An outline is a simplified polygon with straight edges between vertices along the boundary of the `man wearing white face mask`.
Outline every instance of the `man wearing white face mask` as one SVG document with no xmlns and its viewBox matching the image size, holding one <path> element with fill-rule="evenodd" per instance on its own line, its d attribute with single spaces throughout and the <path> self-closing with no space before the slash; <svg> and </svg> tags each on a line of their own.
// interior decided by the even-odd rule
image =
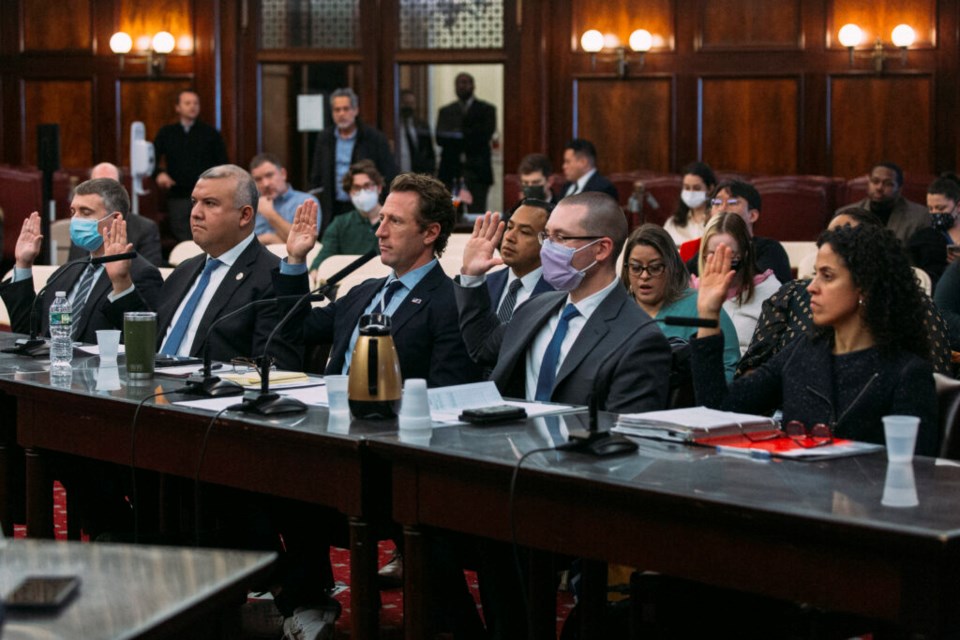
<svg viewBox="0 0 960 640">
<path fill-rule="evenodd" d="M 314 272 L 325 259 L 333 255 L 363 255 L 369 251 L 378 249 L 378 241 L 375 234 L 379 225 L 381 212 L 380 195 L 383 189 L 383 178 L 372 161 L 362 160 L 350 166 L 342 181 L 343 190 L 348 193 L 355 210 L 336 217 L 322 235 L 322 248 L 310 266 L 310 271 Z"/>
<path fill-rule="evenodd" d="M 517 307 L 511 320 L 500 325 L 482 285 L 487 271 L 503 262 L 493 254 L 505 229 L 497 214 L 488 214 L 478 220 L 464 253 L 459 286 L 456 290 L 462 336 L 470 354 L 478 364 L 494 367 L 491 376 L 504 396 L 585 405 L 596 392 L 600 410 L 634 412 L 661 409 L 666 407 L 671 356 L 669 345 L 657 325 L 628 296 L 616 277 L 616 261 L 627 235 L 627 224 L 617 202 L 603 193 L 590 192 L 564 198 L 554 209 L 541 236 L 543 278 L 558 291 L 545 293 Z"/>
<path fill-rule="evenodd" d="M 73 307 L 73 340 L 96 344 L 96 331 L 100 329 L 120 329 L 100 310 L 108 301 L 112 286 L 106 272 L 112 265 L 90 265 L 74 262 L 66 264 L 52 274 L 48 280 L 51 285 L 44 294 L 39 315 L 41 336 L 48 331 L 48 311 L 57 291 L 65 291 Z M 82 249 L 85 255 L 95 257 L 132 250 L 132 246 L 105 246 L 103 233 L 116 222 L 122 223 L 130 208 L 129 196 L 123 186 L 114 179 L 101 178 L 86 181 L 77 186 L 73 194 L 70 231 L 72 244 Z M 35 212 L 24 221 L 15 250 L 14 280 L 0 284 L 0 294 L 10 314 L 12 330 L 27 334 L 30 330 L 30 315 L 35 299 L 32 267 L 39 253 L 43 239 L 39 214 Z M 139 255 L 131 263 L 131 274 L 136 285 L 151 304 L 158 302 L 162 279 L 157 268 Z"/>
</svg>

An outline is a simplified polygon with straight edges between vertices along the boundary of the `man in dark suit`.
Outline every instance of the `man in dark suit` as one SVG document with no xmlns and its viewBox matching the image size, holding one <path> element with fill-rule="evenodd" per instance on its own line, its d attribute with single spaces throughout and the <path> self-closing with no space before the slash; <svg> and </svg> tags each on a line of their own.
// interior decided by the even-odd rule
<svg viewBox="0 0 960 640">
<path fill-rule="evenodd" d="M 493 256 L 505 228 L 494 213 L 477 220 L 472 238 L 466 245 L 460 285 L 455 288 L 463 337 L 469 351 L 478 363 L 494 367 L 491 377 L 505 396 L 585 405 L 596 390 L 603 394 L 597 399 L 601 409 L 617 412 L 634 412 L 662 409 L 666 407 L 671 354 L 667 340 L 649 317 L 628 296 L 616 276 L 616 263 L 627 234 L 627 225 L 619 205 L 607 195 L 588 193 L 566 198 L 555 209 L 546 224 L 541 252 L 545 280 L 559 291 L 543 294 L 518 308 L 509 323 L 501 324 L 492 310 L 489 298 L 480 286 L 487 272 L 502 261 Z"/>
<path fill-rule="evenodd" d="M 611 196 L 615 201 L 619 202 L 619 194 L 612 182 L 598 172 L 596 164 L 597 155 L 595 146 L 588 140 L 576 138 L 572 140 L 566 145 L 563 158 L 563 172 L 567 181 L 563 186 L 558 194 L 560 198 L 586 192 L 602 192 Z"/>
<path fill-rule="evenodd" d="M 415 93 L 411 90 L 405 89 L 400 92 L 399 124 L 397 135 L 398 165 L 400 172 L 412 172 L 432 175 L 436 174 L 436 159 L 430 125 L 416 115 L 417 102 Z"/>
<path fill-rule="evenodd" d="M 127 240 L 132 243 L 135 251 L 151 264 L 158 267 L 163 264 L 159 228 L 154 220 L 138 215 L 128 213 L 123 215 L 126 222 Z M 96 165 L 91 170 L 90 179 L 109 178 L 122 183 L 120 169 L 111 163 L 104 162 Z M 87 254 L 83 249 L 71 243 L 68 259 L 72 261 L 82 258 Z"/>
<path fill-rule="evenodd" d="M 353 209 L 349 194 L 342 189 L 341 182 L 350 165 L 364 159 L 372 160 L 388 184 L 397 173 L 393 154 L 386 138 L 380 131 L 359 121 L 359 98 L 351 88 L 341 88 L 331 93 L 330 102 L 331 111 L 335 127 L 322 130 L 317 138 L 310 178 L 311 187 L 321 187 L 322 191 L 318 195 L 324 217 L 323 224 L 325 228 L 334 217 Z"/>
<path fill-rule="evenodd" d="M 158 347 L 162 353 L 202 357 L 209 329 L 214 321 L 253 301 L 275 298 L 270 274 L 280 260 L 257 241 L 253 231 L 259 193 L 250 174 L 235 165 L 223 165 L 206 170 L 195 185 L 192 195 L 195 204 L 191 213 L 191 228 L 194 240 L 206 252 L 181 263 L 163 284 L 159 304 L 151 305 L 130 279 L 130 274 L 122 269 L 112 271 L 113 300 L 105 309 L 116 318 L 122 318 L 123 312 L 146 309 L 157 310 Z M 266 340 L 280 319 L 274 304 L 252 308 L 218 324 L 209 337 L 210 354 L 213 359 L 227 361 L 237 356 L 252 357 L 263 355 Z M 280 368 L 298 370 L 302 367 L 302 350 L 281 339 L 275 339 L 271 344 L 271 354 Z"/>
<path fill-rule="evenodd" d="M 51 275 L 39 309 L 39 333 L 44 336 L 48 330 L 48 310 L 57 290 L 66 291 L 73 306 L 73 335 L 75 340 L 96 345 L 96 331 L 102 329 L 122 329 L 122 322 L 109 317 L 103 311 L 111 291 L 111 281 L 107 274 L 113 265 L 88 265 L 77 263 L 62 266 Z M 83 248 L 77 247 L 80 259 L 122 252 L 127 246 L 107 247 L 103 237 L 106 230 L 124 218 L 130 210 L 130 200 L 124 187 L 115 180 L 102 178 L 85 181 L 75 188 L 71 205 L 71 235 L 75 242 L 85 243 Z M 35 211 L 24 223 L 15 250 L 15 268 L 13 280 L 0 284 L 0 294 L 8 310 L 14 332 L 30 332 L 30 316 L 36 299 L 31 269 L 39 252 L 42 240 L 39 214 Z M 138 255 L 130 266 L 131 280 L 136 282 L 145 299 L 155 305 L 163 281 L 157 268 Z"/>
<path fill-rule="evenodd" d="M 508 268 L 495 271 L 488 275 L 485 282 L 490 298 L 492 308 L 501 322 L 509 322 L 516 308 L 531 298 L 554 289 L 542 276 L 539 235 L 543 230 L 554 205 L 537 199 L 528 198 L 523 200 L 514 210 L 505 224 L 505 229 L 500 247 L 501 260 Z"/>
<path fill-rule="evenodd" d="M 531 400 L 586 405 L 596 392 L 599 408 L 615 412 L 637 412 L 666 408 L 672 354 L 668 342 L 654 322 L 627 294 L 616 275 L 616 262 L 627 235 L 627 225 L 620 206 L 606 194 L 586 193 L 565 198 L 556 206 L 545 226 L 541 256 L 544 279 L 559 291 L 544 293 L 520 306 L 509 322 L 501 324 L 481 286 L 487 271 L 501 261 L 493 256 L 505 227 L 494 213 L 479 218 L 464 251 L 461 284 L 455 288 L 464 340 L 472 356 L 482 365 L 493 366 L 491 377 L 504 396 Z M 484 541 L 481 545 L 479 572 L 485 619 L 491 637 L 520 637 L 526 627 L 521 592 L 510 558 L 512 553 L 502 543 Z M 551 426 L 547 420 L 547 430 L 556 445 L 561 436 L 559 424 Z"/>
<path fill-rule="evenodd" d="M 354 287 L 342 298 L 325 307 L 301 311 L 303 318 L 292 318 L 283 328 L 290 339 L 308 343 L 332 343 L 328 374 L 347 373 L 357 335 L 360 316 L 382 308 L 392 318 L 392 329 L 404 378 L 425 378 L 431 387 L 457 384 L 479 380 L 479 371 L 466 352 L 457 327 L 457 314 L 452 282 L 444 273 L 437 259 L 443 252 L 454 223 L 454 215 L 449 193 L 436 179 L 419 174 L 403 174 L 395 180 L 381 211 L 381 222 L 377 229 L 382 262 L 394 270 L 388 278 L 372 279 Z M 307 240 L 316 229 L 305 218 L 314 207 L 308 202 L 298 210 L 287 243 L 288 255 L 281 265 L 274 284 L 279 295 L 306 293 L 308 285 L 305 258 L 314 241 Z M 387 294 L 388 287 L 397 290 Z"/>
<path fill-rule="evenodd" d="M 326 374 L 347 374 L 358 335 L 360 317 L 371 312 L 382 312 L 392 317 L 391 328 L 403 378 L 424 378 L 430 387 L 468 383 L 480 380 L 480 370 L 467 354 L 457 326 L 457 313 L 452 281 L 446 276 L 437 260 L 444 250 L 456 219 L 450 193 L 436 178 L 413 173 L 397 176 L 380 213 L 381 222 L 377 229 L 381 261 L 394 270 L 388 278 L 372 279 L 352 288 L 344 297 L 324 307 L 304 310 L 284 326 L 289 340 L 310 343 L 333 342 Z M 306 256 L 314 244 L 317 230 L 315 205 L 308 200 L 298 209 L 287 242 L 288 255 L 274 276 L 277 295 L 303 294 L 308 291 Z M 460 573 L 448 562 L 438 561 L 444 574 L 441 587 L 430 597 L 437 599 L 438 626 L 455 632 L 455 637 L 471 637 L 481 628 L 475 607 Z M 447 545 L 434 540 L 430 551 L 442 556 Z M 314 548 L 298 550 L 319 562 Z M 318 619 L 320 614 L 312 613 L 309 618 Z"/>
<path fill-rule="evenodd" d="M 469 73 L 459 73 L 455 80 L 455 89 L 458 100 L 439 109 L 436 131 L 437 142 L 442 148 L 438 178 L 452 190 L 457 187 L 461 178 L 470 195 L 470 202 L 461 193 L 461 200 L 468 204 L 471 211 L 480 212 L 486 211 L 487 193 L 493 181 L 490 140 L 496 129 L 496 109 L 494 105 L 474 97 L 474 79 Z"/>
</svg>

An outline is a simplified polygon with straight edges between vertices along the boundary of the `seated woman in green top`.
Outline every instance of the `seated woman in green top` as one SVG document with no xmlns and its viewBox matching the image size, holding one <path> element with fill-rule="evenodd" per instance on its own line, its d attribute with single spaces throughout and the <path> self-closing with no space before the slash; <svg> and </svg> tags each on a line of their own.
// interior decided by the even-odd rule
<svg viewBox="0 0 960 640">
<path fill-rule="evenodd" d="M 660 226 L 648 223 L 634 230 L 629 237 L 624 250 L 621 280 L 624 286 L 644 311 L 653 318 L 665 318 L 669 316 L 687 317 L 693 319 L 697 317 L 697 291 L 688 286 L 689 274 L 670 235 Z M 727 380 L 732 381 L 740 354 L 736 330 L 726 311 L 720 314 L 720 326 L 724 339 L 723 361 Z M 697 333 L 695 327 L 674 326 L 658 323 L 666 337 L 688 340 Z"/>
<path fill-rule="evenodd" d="M 384 182 L 382 176 L 371 161 L 363 160 L 351 165 L 343 179 L 343 188 L 350 196 L 355 210 L 335 217 L 323 233 L 321 238 L 322 248 L 310 267 L 312 282 L 319 266 L 325 259 L 333 255 L 361 255 L 378 248 L 378 240 L 375 233 L 378 226 L 381 207 L 380 196 Z"/>
</svg>

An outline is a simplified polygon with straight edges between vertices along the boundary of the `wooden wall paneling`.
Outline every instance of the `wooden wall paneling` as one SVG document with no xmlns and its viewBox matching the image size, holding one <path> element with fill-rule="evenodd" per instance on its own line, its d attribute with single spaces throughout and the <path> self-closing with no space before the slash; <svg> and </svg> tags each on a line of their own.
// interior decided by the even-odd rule
<svg viewBox="0 0 960 640">
<path fill-rule="evenodd" d="M 153 141 L 162 126 L 175 122 L 177 118 L 174 109 L 178 92 L 191 86 L 190 80 L 181 79 L 154 80 L 140 78 L 120 80 L 120 138 L 117 161 L 124 165 L 129 165 L 130 126 L 136 120 L 145 123 L 147 139 Z M 206 106 L 201 102 L 202 108 Z"/>
<path fill-rule="evenodd" d="M 94 85 L 91 80 L 27 80 L 23 82 L 25 123 L 22 158 L 25 164 L 36 165 L 37 161 L 36 131 L 39 124 L 54 123 L 60 124 L 61 166 L 68 168 L 90 167 L 94 154 L 94 130 L 93 93 Z"/>
<path fill-rule="evenodd" d="M 580 49 L 580 37 L 586 30 L 595 29 L 602 33 L 615 35 L 623 46 L 628 46 L 629 36 L 635 29 L 645 29 L 654 36 L 654 45 L 652 50 L 672 50 L 675 46 L 675 31 L 674 2 L 670 0 L 609 0 L 605 2 L 597 2 L 593 0 L 572 0 L 572 32 L 571 45 L 575 51 Z"/>
<path fill-rule="evenodd" d="M 221 36 L 221 14 L 220 7 L 224 0 L 202 3 L 204 10 L 197 10 L 193 23 L 195 27 L 194 40 L 192 88 L 197 91 L 201 99 L 201 119 L 220 130 L 224 137 L 227 148 L 227 156 L 232 160 L 235 154 L 232 144 L 234 139 L 233 132 L 224 128 L 223 117 L 224 101 L 232 102 L 236 100 L 235 96 L 224 92 L 223 81 L 223 64 L 229 64 L 234 56 L 234 51 L 224 52 Z M 168 121 L 174 121 L 173 101 L 169 105 Z"/>
<path fill-rule="evenodd" d="M 235 98 L 239 108 L 236 123 L 236 135 L 239 152 L 239 159 L 247 161 L 257 154 L 260 148 L 262 137 L 261 121 L 258 115 L 261 100 L 262 82 L 257 57 L 259 22 L 256 18 L 259 14 L 259 2 L 248 2 L 240 5 L 236 20 L 239 21 L 239 29 L 236 55 L 238 64 L 236 86 L 239 93 Z M 291 136 L 296 128 L 295 126 L 288 130 Z M 289 155 L 284 155 L 285 162 L 290 162 Z M 249 162 L 245 162 L 241 166 L 247 167 Z"/>
<path fill-rule="evenodd" d="M 91 50 L 93 43 L 91 0 L 59 0 L 55 2 L 48 0 L 22 0 L 22 32 L 23 51 L 32 52 L 54 52 Z"/>
<path fill-rule="evenodd" d="M 252 156 L 247 157 L 244 148 L 244 141 L 248 131 L 240 125 L 244 100 L 243 96 L 244 84 L 242 73 L 241 3 L 222 0 L 218 4 L 218 12 L 215 25 L 207 27 L 215 31 L 217 47 L 213 52 L 220 72 L 215 82 L 219 120 L 216 126 L 222 133 L 230 162 L 243 167 Z"/>
<path fill-rule="evenodd" d="M 134 52 L 138 49 L 137 39 L 145 35 L 151 37 L 159 31 L 168 31 L 178 40 L 183 36 L 194 36 L 194 1 L 198 5 L 197 18 L 206 13 L 213 13 L 212 7 L 220 3 L 216 1 L 209 2 L 201 0 L 151 0 L 147 2 L 140 0 L 116 0 L 119 4 L 119 21 L 118 30 L 122 30 L 130 34 L 134 41 Z"/>
<path fill-rule="evenodd" d="M 669 78 L 632 79 L 626 80 L 583 79 L 575 81 L 577 101 L 577 135 L 593 142 L 597 149 L 598 165 L 603 173 L 641 169 L 668 172 L 674 163 L 672 158 L 671 115 L 673 111 L 673 81 Z"/>
<path fill-rule="evenodd" d="M 701 0 L 699 48 L 703 50 L 784 49 L 799 49 L 802 43 L 801 0 Z"/>
<path fill-rule="evenodd" d="M 831 76 L 830 81 L 830 123 L 831 155 L 833 174 L 852 177 L 866 173 L 872 164 L 885 160 L 896 162 L 908 173 L 931 174 L 935 169 L 932 160 L 933 76 L 886 75 L 882 76 Z"/>
<path fill-rule="evenodd" d="M 542 23 L 550 34 L 548 59 L 556 65 L 549 69 L 547 115 L 547 121 L 550 122 L 547 152 L 556 171 L 560 171 L 564 146 L 573 136 L 575 131 L 574 116 L 574 88 L 573 73 L 575 64 L 582 65 L 589 57 L 581 53 L 571 53 L 572 15 L 572 0 L 557 0 L 551 3 L 552 13 L 544 11 Z"/>
<path fill-rule="evenodd" d="M 788 174 L 797 173 L 798 165 L 801 79 L 797 77 L 725 78 L 708 77 L 701 80 L 702 119 L 699 125 L 702 137 L 702 158 L 715 169 L 749 173 Z"/>
<path fill-rule="evenodd" d="M 937 0 L 871 0 L 867 3 L 863 0 L 826 0 L 828 13 L 827 30 L 828 41 L 831 48 L 843 48 L 837 38 L 838 30 L 847 23 L 857 24 L 864 31 L 864 41 L 859 48 L 869 50 L 878 34 L 887 46 L 892 47 L 891 34 L 894 27 L 902 23 L 908 24 L 915 30 L 916 40 L 910 49 L 923 48 L 931 48 L 936 46 L 937 30 Z M 945 10 L 948 5 L 955 4 L 952 0 L 948 0 L 942 3 Z"/>
</svg>

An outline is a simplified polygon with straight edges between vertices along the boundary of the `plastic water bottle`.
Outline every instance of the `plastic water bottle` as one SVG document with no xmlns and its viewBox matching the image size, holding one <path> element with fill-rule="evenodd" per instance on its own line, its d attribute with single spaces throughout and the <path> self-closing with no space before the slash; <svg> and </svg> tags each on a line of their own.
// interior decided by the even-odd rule
<svg viewBox="0 0 960 640">
<path fill-rule="evenodd" d="M 54 301 L 50 307 L 49 318 L 49 324 L 51 337 L 50 350 L 51 374 L 71 372 L 72 351 L 72 306 L 66 296 L 66 292 L 58 290 Z"/>
</svg>

